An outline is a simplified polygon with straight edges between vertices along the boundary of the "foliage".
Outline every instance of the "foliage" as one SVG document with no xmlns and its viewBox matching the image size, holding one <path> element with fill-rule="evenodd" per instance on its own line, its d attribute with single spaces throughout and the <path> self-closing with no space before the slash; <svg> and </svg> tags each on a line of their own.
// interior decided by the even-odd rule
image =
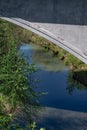
<svg viewBox="0 0 87 130">
<path fill-rule="evenodd" d="M 13 31 L 13 28 L 9 23 L 2 20 L 0 20 L 0 124 L 1 130 L 10 130 L 10 123 L 13 118 L 14 117 L 10 115 L 14 115 L 16 109 L 18 108 L 22 109 L 24 105 L 28 103 L 30 105 L 34 105 L 34 102 L 37 107 L 37 104 L 36 100 L 37 94 L 34 90 L 32 86 L 30 84 L 30 80 L 28 75 L 32 75 L 30 74 L 36 71 L 36 67 L 35 69 L 34 65 L 29 65 L 22 57 L 18 52 L 17 40 L 15 36 L 16 36 Z M 18 129 L 22 130 L 22 128 L 17 129 L 20 130 Z"/>
<path fill-rule="evenodd" d="M 37 130 L 37 126 L 36 122 L 34 122 L 30 124 L 30 123 L 23 128 L 22 127 L 21 125 L 16 123 L 17 124 L 13 124 L 9 125 L 9 124 L 11 121 L 13 117 L 12 118 L 12 114 L 10 114 L 6 116 L 0 116 L 0 130 L 13 130 L 11 129 L 16 130 Z M 45 128 L 40 128 L 40 130 L 45 130 Z"/>
<path fill-rule="evenodd" d="M 7 116 L 0 115 L 0 130 L 10 130 L 10 125 L 9 125 L 12 119 L 12 114 L 8 114 Z"/>
<path fill-rule="evenodd" d="M 84 63 L 69 53 L 67 53 L 67 59 L 65 61 L 66 64 L 71 65 L 71 64 L 76 68 L 77 68 L 82 65 L 84 65 Z"/>
</svg>

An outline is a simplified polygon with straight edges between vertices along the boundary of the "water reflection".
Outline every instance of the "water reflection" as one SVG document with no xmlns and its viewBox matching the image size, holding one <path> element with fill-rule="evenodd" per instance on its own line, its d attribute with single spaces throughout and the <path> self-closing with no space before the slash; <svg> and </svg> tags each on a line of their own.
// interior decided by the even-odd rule
<svg viewBox="0 0 87 130">
<path fill-rule="evenodd" d="M 43 70 L 47 71 L 51 71 L 56 72 L 57 71 L 61 71 L 65 69 L 68 69 L 68 67 L 66 67 L 62 61 L 58 59 L 58 57 L 53 58 L 51 53 L 46 50 L 43 48 L 37 45 L 28 44 L 30 45 L 25 45 L 21 46 L 20 50 L 24 52 L 24 56 L 28 59 L 26 60 L 29 60 L 29 64 L 31 62 L 34 64 L 38 67 L 42 69 Z"/>
<path fill-rule="evenodd" d="M 85 73 L 81 71 L 81 72 L 72 72 L 72 71 L 69 71 L 68 80 L 67 80 L 67 83 L 68 85 L 66 89 L 67 89 L 69 94 L 73 94 L 73 92 L 75 89 L 77 89 L 82 91 L 82 90 L 86 90 L 87 91 L 87 85 L 84 85 L 78 81 L 78 79 L 77 80 L 74 78 L 75 73 L 80 73 L 81 76 L 81 73 Z M 82 82 L 83 82 L 84 78 L 82 79 Z M 87 80 L 86 81 L 84 81 L 85 84 L 86 84 L 86 82 Z M 86 77 L 85 77 L 86 80 Z M 79 74 L 78 75 L 79 76 Z M 83 76 L 84 77 L 84 76 Z"/>
<path fill-rule="evenodd" d="M 52 57 L 52 55 L 48 52 L 42 48 L 38 46 L 32 45 L 23 45 L 20 47 L 20 51 L 24 53 L 24 57 L 26 57 L 29 62 L 29 63 L 33 63 L 38 67 L 40 68 L 40 71 L 34 74 L 33 77 L 33 78 L 38 77 L 38 79 L 41 81 L 37 83 L 39 87 L 38 87 L 37 91 L 47 92 L 49 94 L 42 96 L 39 100 L 40 104 L 43 106 L 51 107 L 69 110 L 78 111 L 87 112 L 87 91 L 82 87 L 78 84 L 76 84 L 72 78 L 72 74 L 67 66 L 64 65 L 62 61 L 61 61 L 56 57 Z"/>
</svg>

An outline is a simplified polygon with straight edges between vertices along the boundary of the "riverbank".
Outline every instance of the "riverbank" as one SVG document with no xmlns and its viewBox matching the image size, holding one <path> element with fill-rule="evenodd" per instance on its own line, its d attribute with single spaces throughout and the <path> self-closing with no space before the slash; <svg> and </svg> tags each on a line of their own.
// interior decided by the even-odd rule
<svg viewBox="0 0 87 130">
<path fill-rule="evenodd" d="M 73 75 L 72 74 L 72 78 L 83 85 L 87 86 L 87 77 L 86 79 L 87 75 L 87 65 L 85 64 L 81 61 L 75 57 L 71 54 L 59 47 L 53 43 L 40 36 L 35 34 L 30 31 L 28 31 L 24 29 L 22 30 L 21 31 L 20 36 L 23 41 L 20 42 L 25 42 L 30 43 L 37 44 L 41 46 L 46 49 L 46 50 L 51 52 L 52 56 L 55 57 L 55 56 L 62 60 L 64 63 L 65 64 L 69 66 L 72 71 Z M 22 37 L 23 36 L 25 37 Z"/>
<path fill-rule="evenodd" d="M 36 96 L 37 98 L 39 93 L 35 92 L 34 88 L 35 87 L 30 84 L 31 80 L 31 78 L 27 76 L 29 76 L 36 71 L 36 69 L 34 65 L 30 65 L 26 60 L 22 58 L 22 56 L 18 51 L 19 40 L 17 36 L 16 37 L 15 26 L 5 21 L 1 20 L 0 21 L 0 130 L 11 130 L 11 129 L 13 126 L 13 124 L 11 123 L 14 118 L 14 115 L 17 114 L 18 116 L 17 109 L 21 111 L 22 115 L 24 113 L 28 113 L 26 114 L 30 117 L 28 118 L 29 120 L 31 116 L 30 115 L 31 113 L 27 111 L 31 111 L 32 109 L 32 113 L 36 112 L 37 109 L 34 108 L 38 108 L 38 104 L 36 100 Z M 16 125 L 14 127 L 16 130 Z M 28 110 L 27 108 L 28 106 Z"/>
<path fill-rule="evenodd" d="M 86 74 L 87 66 L 86 64 L 85 64 L 81 61 L 75 57 L 71 54 L 59 47 L 53 43 L 42 37 L 38 35 L 33 33 L 34 32 L 29 31 L 18 26 L 11 23 L 9 23 L 11 28 L 13 28 L 14 35 L 17 40 L 18 38 L 18 42 L 19 44 L 24 42 L 25 43 L 30 43 L 37 44 L 45 48 L 46 50 L 51 52 L 53 57 L 55 56 L 62 60 L 64 63 L 64 64 L 68 65 L 73 72 L 74 76 L 74 79 L 77 80 L 77 76 L 75 76 L 75 73 L 78 69 L 78 72 L 83 71 L 85 71 Z M 78 81 L 82 82 L 80 80 L 82 79 L 81 76 L 82 75 L 78 75 L 80 76 L 78 80 Z M 84 79 L 85 78 L 85 74 L 83 74 Z"/>
</svg>

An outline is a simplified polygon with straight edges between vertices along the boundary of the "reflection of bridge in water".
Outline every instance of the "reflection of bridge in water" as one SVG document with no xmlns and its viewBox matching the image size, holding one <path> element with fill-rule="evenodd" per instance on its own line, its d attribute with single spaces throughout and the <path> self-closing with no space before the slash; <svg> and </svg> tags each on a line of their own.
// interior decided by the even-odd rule
<svg viewBox="0 0 87 130">
<path fill-rule="evenodd" d="M 87 64 L 87 21 L 87 1 L 85 0 L 43 0 L 1 0 L 0 3 L 0 15 L 5 19 L 16 24 L 32 31 L 44 37 L 53 42 L 59 46 L 63 48 L 71 53 Z"/>
</svg>

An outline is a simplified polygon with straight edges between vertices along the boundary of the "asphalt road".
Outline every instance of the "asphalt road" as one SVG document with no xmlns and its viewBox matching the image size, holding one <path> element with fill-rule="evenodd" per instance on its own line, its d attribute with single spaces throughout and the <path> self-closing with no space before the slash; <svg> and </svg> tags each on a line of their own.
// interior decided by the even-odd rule
<svg viewBox="0 0 87 130">
<path fill-rule="evenodd" d="M 85 0 L 74 0 L 76 1 L 70 0 L 47 0 L 41 1 L 43 0 L 21 0 L 0 0 L 0 15 L 9 21 L 10 21 L 34 32 L 44 37 L 53 42 L 64 49 L 68 51 L 87 64 L 87 12 L 87 1 Z"/>
</svg>

